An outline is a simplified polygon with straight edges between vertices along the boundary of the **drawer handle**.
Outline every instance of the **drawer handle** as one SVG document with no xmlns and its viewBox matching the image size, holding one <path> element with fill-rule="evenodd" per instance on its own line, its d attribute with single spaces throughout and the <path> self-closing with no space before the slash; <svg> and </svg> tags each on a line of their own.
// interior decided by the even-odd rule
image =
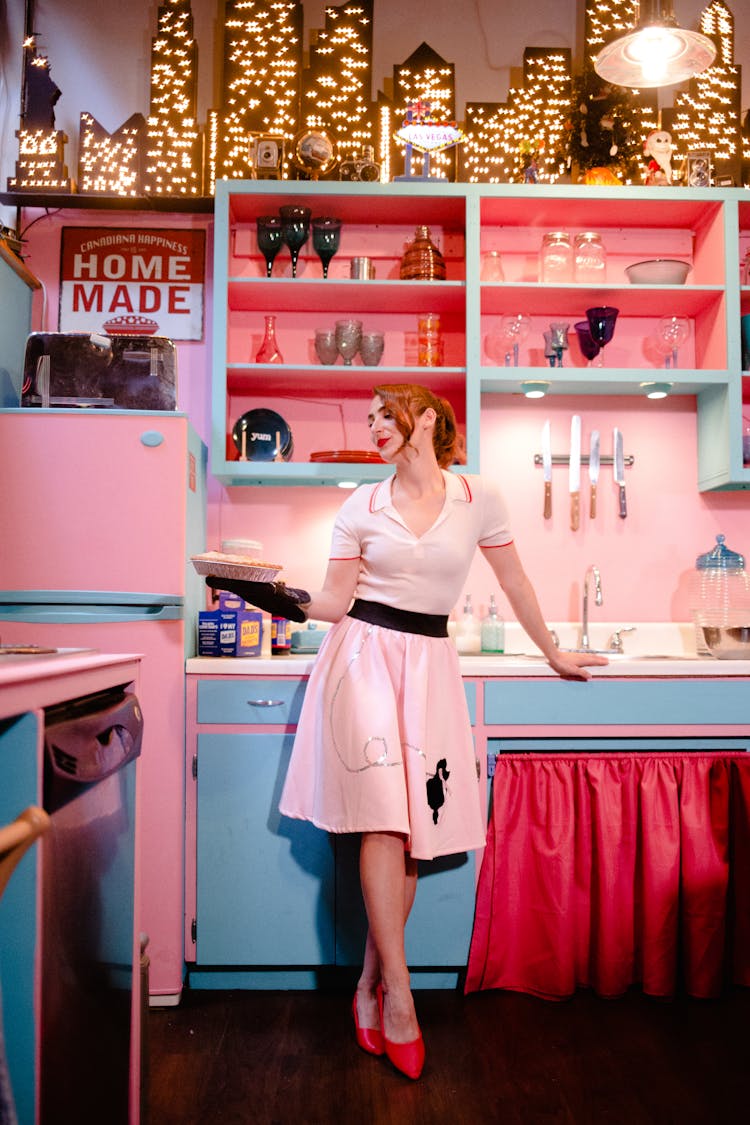
<svg viewBox="0 0 750 1125">
<path fill-rule="evenodd" d="M 248 705 L 252 706 L 267 707 L 283 706 L 284 701 L 279 699 L 252 699 L 248 701 Z"/>
</svg>

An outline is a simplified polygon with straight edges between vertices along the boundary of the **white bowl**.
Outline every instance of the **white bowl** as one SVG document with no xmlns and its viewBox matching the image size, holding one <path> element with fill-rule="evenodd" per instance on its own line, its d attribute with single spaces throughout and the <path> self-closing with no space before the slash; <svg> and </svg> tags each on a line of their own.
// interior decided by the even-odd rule
<svg viewBox="0 0 750 1125">
<path fill-rule="evenodd" d="M 685 261 L 670 259 L 653 259 L 635 263 L 625 268 L 630 284 L 650 284 L 681 285 L 685 283 L 688 274 L 691 268 L 691 264 Z"/>
</svg>

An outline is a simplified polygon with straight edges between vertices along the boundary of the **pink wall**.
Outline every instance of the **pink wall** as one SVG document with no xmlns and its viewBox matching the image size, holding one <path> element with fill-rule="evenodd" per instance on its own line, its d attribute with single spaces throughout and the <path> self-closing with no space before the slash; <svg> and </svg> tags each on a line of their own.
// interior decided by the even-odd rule
<svg viewBox="0 0 750 1125">
<path fill-rule="evenodd" d="M 688 620 L 688 581 L 697 555 L 711 548 L 717 533 L 724 533 L 730 546 L 750 557 L 750 492 L 698 493 L 695 400 L 688 396 L 651 402 L 639 397 L 549 397 L 535 402 L 509 395 L 486 395 L 482 403 L 482 471 L 497 476 L 509 500 L 517 545 L 549 621 L 579 620 L 583 572 L 592 561 L 601 568 L 605 600 L 600 619 L 618 622 Z M 260 539 L 267 559 L 284 563 L 284 576 L 292 583 L 317 589 L 324 575 L 333 518 L 344 497 L 338 488 L 227 488 L 209 480 L 208 547 L 218 548 L 222 539 L 242 537 Z M 212 224 L 208 216 L 141 215 L 67 211 L 52 217 L 43 216 L 29 231 L 28 266 L 46 283 L 46 329 L 57 329 L 60 226 L 69 225 L 207 226 L 209 232 L 204 341 L 179 344 L 179 403 L 205 441 L 210 433 L 211 303 Z M 602 470 L 597 520 L 589 521 L 585 472 L 581 528 L 576 534 L 569 529 L 566 468 L 553 469 L 553 519 L 542 519 L 542 475 L 532 458 L 539 451 L 542 422 L 551 419 L 554 452 L 567 453 L 570 417 L 575 410 L 582 415 L 584 450 L 592 428 L 601 430 L 603 454 L 611 453 L 613 424 L 623 429 L 626 453 L 635 455 L 635 465 L 627 471 L 629 518 L 619 520 L 610 469 Z M 496 586 L 483 558 L 477 557 L 466 585 L 480 609 Z M 360 432 L 351 427 L 350 447 L 367 448 L 368 435 L 363 417 Z M 41 295 L 35 306 L 33 329 L 42 328 Z"/>
</svg>

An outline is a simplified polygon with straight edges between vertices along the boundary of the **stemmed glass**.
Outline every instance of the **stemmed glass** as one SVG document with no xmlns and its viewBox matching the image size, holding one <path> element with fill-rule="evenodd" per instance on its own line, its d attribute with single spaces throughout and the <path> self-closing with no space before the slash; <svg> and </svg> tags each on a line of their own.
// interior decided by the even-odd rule
<svg viewBox="0 0 750 1125">
<path fill-rule="evenodd" d="M 499 333 L 491 333 L 487 338 L 486 344 L 488 353 L 497 362 L 502 355 L 506 367 L 511 366 L 511 353 L 513 357 L 513 366 L 519 366 L 519 345 L 528 335 L 531 325 L 530 317 L 520 314 L 503 316 L 500 323 Z"/>
<path fill-rule="evenodd" d="M 282 223 L 283 240 L 289 249 L 292 263 L 292 277 L 296 277 L 297 265 L 299 252 L 309 237 L 311 211 L 308 207 L 293 205 L 285 205 L 280 207 L 279 211 Z"/>
<path fill-rule="evenodd" d="M 352 365 L 352 360 L 359 350 L 362 337 L 362 322 L 357 320 L 342 320 L 335 323 L 335 339 L 337 348 L 343 359 L 345 365 Z"/>
<path fill-rule="evenodd" d="M 616 307 L 600 306 L 587 309 L 586 314 L 592 338 L 602 350 L 611 340 L 614 334 L 616 321 L 619 311 Z"/>
<path fill-rule="evenodd" d="M 551 343 L 554 350 L 557 361 L 557 366 L 563 367 L 562 352 L 568 349 L 568 338 L 569 324 L 562 322 L 550 322 L 550 329 Z"/>
<path fill-rule="evenodd" d="M 678 348 L 687 340 L 689 333 L 689 321 L 687 317 L 673 316 L 665 316 L 660 319 L 657 334 L 657 341 L 659 348 L 665 355 L 665 367 L 669 367 L 670 355 L 672 367 L 676 368 L 678 360 Z"/>
<path fill-rule="evenodd" d="M 312 220 L 313 240 L 313 247 L 321 261 L 323 270 L 323 277 L 327 279 L 329 263 L 339 249 L 340 241 L 341 220 L 328 217 L 317 217 Z"/>
<path fill-rule="evenodd" d="M 601 366 L 602 362 L 600 354 L 601 350 L 600 346 L 592 336 L 589 321 L 586 320 L 574 323 L 574 329 L 576 332 L 580 349 L 589 366 L 591 366 L 594 359 L 599 355 L 599 364 L 596 366 Z"/>
<path fill-rule="evenodd" d="M 283 243 L 282 226 L 282 219 L 278 216 L 262 216 L 257 218 L 256 225 L 258 246 L 266 262 L 266 276 L 271 277 L 273 263 Z"/>
</svg>

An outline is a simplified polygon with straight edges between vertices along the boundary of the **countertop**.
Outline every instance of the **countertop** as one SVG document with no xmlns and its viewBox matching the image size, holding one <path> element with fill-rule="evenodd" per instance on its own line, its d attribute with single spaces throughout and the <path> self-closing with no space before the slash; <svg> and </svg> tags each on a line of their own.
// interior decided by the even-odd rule
<svg viewBox="0 0 750 1125">
<path fill-rule="evenodd" d="M 130 654 L 105 654 L 89 650 L 74 650 L 68 653 L 58 653 L 23 656 L 0 656 L 0 720 L 104 689 L 118 683 L 129 683 L 137 679 L 141 656 Z"/>
<path fill-rule="evenodd" d="M 637 678 L 750 677 L 750 661 L 719 660 L 711 658 L 659 656 L 616 656 L 611 656 L 609 665 L 591 668 L 592 678 Z M 256 657 L 233 658 L 229 657 L 200 657 L 189 659 L 186 664 L 186 673 L 199 675 L 306 676 L 311 671 L 315 658 L 311 655 L 289 655 L 268 658 Z M 539 656 L 511 655 L 485 656 L 461 656 L 459 662 L 462 675 L 467 677 L 558 678 L 547 663 Z"/>
<path fill-rule="evenodd" d="M 750 660 L 725 660 L 696 656 L 695 629 L 691 622 L 607 622 L 597 621 L 590 624 L 590 644 L 593 649 L 607 650 L 614 632 L 621 631 L 625 650 L 623 654 L 607 654 L 610 664 L 591 668 L 593 678 L 637 678 L 750 677 Z M 467 677 L 558 678 L 516 622 L 508 621 L 505 625 L 505 655 L 462 655 L 459 659 L 461 674 Z M 312 668 L 316 655 L 290 653 L 282 656 L 249 658 L 197 657 L 187 661 L 186 669 L 189 674 L 214 675 L 307 676 Z M 548 626 L 556 631 L 562 648 L 574 649 L 580 644 L 580 624 L 567 622 L 551 622 Z"/>
</svg>

